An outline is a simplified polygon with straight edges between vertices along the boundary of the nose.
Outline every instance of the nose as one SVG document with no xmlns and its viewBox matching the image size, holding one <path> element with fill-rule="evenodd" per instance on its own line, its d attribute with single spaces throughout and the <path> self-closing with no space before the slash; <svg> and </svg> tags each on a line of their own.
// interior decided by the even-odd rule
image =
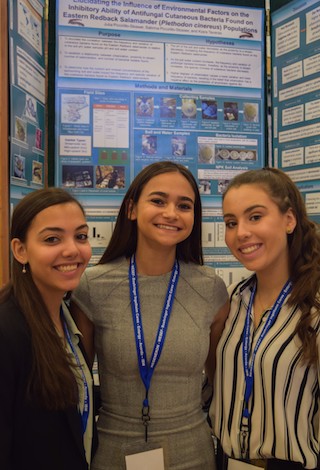
<svg viewBox="0 0 320 470">
<path fill-rule="evenodd" d="M 63 256 L 71 258 L 77 256 L 79 252 L 79 248 L 77 242 L 73 238 L 69 238 L 71 239 L 65 240 L 63 248 Z"/>
<path fill-rule="evenodd" d="M 237 237 L 240 239 L 244 239 L 249 237 L 251 233 L 248 226 L 245 222 L 238 221 L 237 226 Z"/>
<path fill-rule="evenodd" d="M 163 215 L 164 217 L 172 219 L 173 217 L 175 220 L 178 216 L 175 204 L 173 203 L 168 203 L 165 207 L 163 211 Z"/>
</svg>

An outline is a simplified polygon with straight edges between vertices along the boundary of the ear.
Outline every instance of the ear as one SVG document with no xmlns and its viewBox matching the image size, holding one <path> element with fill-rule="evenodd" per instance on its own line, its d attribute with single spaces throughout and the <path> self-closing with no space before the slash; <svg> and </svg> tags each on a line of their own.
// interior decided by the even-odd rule
<svg viewBox="0 0 320 470">
<path fill-rule="evenodd" d="M 129 220 L 136 220 L 137 218 L 136 210 L 136 206 L 132 199 L 131 198 L 128 202 L 127 211 L 127 216 Z"/>
<path fill-rule="evenodd" d="M 287 212 L 287 231 L 288 233 L 292 233 L 294 230 L 297 224 L 297 220 L 292 208 L 289 208 Z"/>
<path fill-rule="evenodd" d="M 11 249 L 14 257 L 18 262 L 22 264 L 26 264 L 28 262 L 26 248 L 25 249 L 25 244 L 21 242 L 19 238 L 13 238 L 11 242 Z"/>
</svg>

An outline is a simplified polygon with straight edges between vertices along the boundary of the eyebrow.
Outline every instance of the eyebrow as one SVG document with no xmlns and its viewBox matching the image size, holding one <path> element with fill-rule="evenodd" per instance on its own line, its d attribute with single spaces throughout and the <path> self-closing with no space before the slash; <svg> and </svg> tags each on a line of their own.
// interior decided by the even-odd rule
<svg viewBox="0 0 320 470">
<path fill-rule="evenodd" d="M 60 232 L 64 232 L 65 230 L 60 227 L 46 227 L 40 231 L 39 234 L 41 234 L 47 231 Z M 88 225 L 89 224 L 83 224 L 77 227 L 76 227 L 75 231 L 81 230 L 85 228 L 89 228 Z"/>
<path fill-rule="evenodd" d="M 164 192 L 159 191 L 155 191 L 148 194 L 149 197 L 153 195 L 158 195 L 163 197 L 168 198 L 168 194 Z M 178 196 L 178 199 L 184 201 L 188 201 L 194 204 L 194 200 L 193 199 L 186 196 Z"/>
<path fill-rule="evenodd" d="M 266 206 L 257 204 L 255 205 L 250 206 L 244 210 L 244 214 L 246 214 L 258 208 L 261 208 L 266 209 Z M 231 213 L 227 213 L 223 215 L 223 218 L 230 217 L 235 217 L 235 215 Z"/>
</svg>

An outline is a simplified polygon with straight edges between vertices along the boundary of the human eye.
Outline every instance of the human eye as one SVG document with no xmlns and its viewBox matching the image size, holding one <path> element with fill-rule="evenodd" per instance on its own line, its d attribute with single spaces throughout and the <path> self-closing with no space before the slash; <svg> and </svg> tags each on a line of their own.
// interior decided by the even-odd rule
<svg viewBox="0 0 320 470">
<path fill-rule="evenodd" d="M 189 211 L 193 210 L 193 204 L 187 202 L 183 202 L 178 205 L 178 208 L 183 211 Z"/>
<path fill-rule="evenodd" d="M 45 243 L 48 244 L 55 244 L 59 242 L 60 241 L 59 237 L 52 235 L 51 236 L 47 236 L 44 240 Z"/>
<path fill-rule="evenodd" d="M 225 225 L 227 229 L 234 229 L 232 228 L 236 227 L 236 221 L 234 220 L 227 220 L 229 219 L 225 220 Z"/>
<path fill-rule="evenodd" d="M 262 217 L 262 215 L 261 214 L 253 213 L 255 214 L 251 214 L 249 218 L 251 222 L 252 221 L 255 222 L 259 221 Z"/>
<path fill-rule="evenodd" d="M 82 242 L 86 242 L 88 239 L 88 234 L 86 233 L 78 233 L 76 237 L 78 241 Z"/>
<path fill-rule="evenodd" d="M 151 203 L 155 204 L 156 205 L 161 206 L 165 204 L 165 201 L 162 199 L 158 197 L 155 197 L 150 199 Z"/>
</svg>

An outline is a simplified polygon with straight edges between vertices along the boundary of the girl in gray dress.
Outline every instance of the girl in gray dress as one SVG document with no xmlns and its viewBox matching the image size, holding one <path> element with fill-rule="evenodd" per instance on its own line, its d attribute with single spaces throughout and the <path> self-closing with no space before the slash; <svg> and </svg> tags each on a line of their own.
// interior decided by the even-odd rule
<svg viewBox="0 0 320 470">
<path fill-rule="evenodd" d="M 157 162 L 145 168 L 133 181 L 122 203 L 112 238 L 98 265 L 87 269 L 79 286 L 72 296 L 72 310 L 86 341 L 88 351 L 92 358 L 96 350 L 98 359 L 102 404 L 99 417 L 99 448 L 93 463 L 93 470 L 143 469 L 198 470 L 213 470 L 216 466 L 211 432 L 201 407 L 202 374 L 205 367 L 210 381 L 213 376 L 215 346 L 221 332 L 228 309 L 227 293 L 225 285 L 212 268 L 203 266 L 201 239 L 201 200 L 195 179 L 186 167 L 170 162 Z"/>
</svg>

